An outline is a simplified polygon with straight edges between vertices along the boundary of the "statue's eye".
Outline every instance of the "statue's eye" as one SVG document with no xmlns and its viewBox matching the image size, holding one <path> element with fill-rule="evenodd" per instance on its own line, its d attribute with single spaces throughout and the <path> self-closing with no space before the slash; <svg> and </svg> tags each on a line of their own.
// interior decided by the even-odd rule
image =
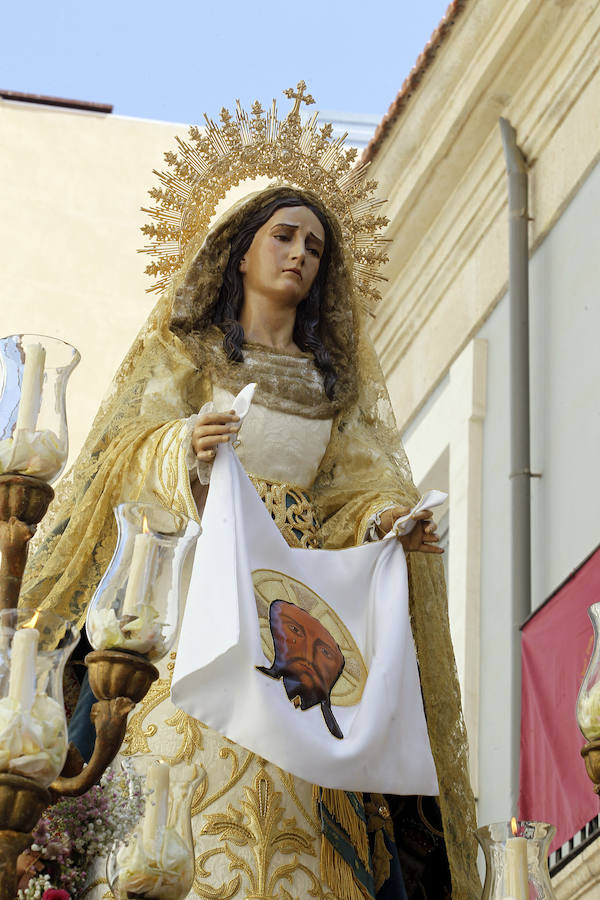
<svg viewBox="0 0 600 900">
<path fill-rule="evenodd" d="M 288 622 L 288 629 L 294 633 L 295 634 L 301 634 L 301 629 L 295 624 L 290 622 L 289 624 Z"/>
<path fill-rule="evenodd" d="M 327 647 L 323 645 L 320 648 L 320 652 L 327 658 L 333 660 L 334 658 L 334 653 Z"/>
</svg>

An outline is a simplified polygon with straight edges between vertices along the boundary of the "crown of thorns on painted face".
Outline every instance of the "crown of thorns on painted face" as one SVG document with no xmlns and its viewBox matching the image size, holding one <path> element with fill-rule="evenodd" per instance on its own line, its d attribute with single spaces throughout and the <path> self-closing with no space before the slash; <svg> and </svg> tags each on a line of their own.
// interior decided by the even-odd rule
<svg viewBox="0 0 600 900">
<path fill-rule="evenodd" d="M 339 646 L 331 634 L 320 621 L 305 610 L 290 602 L 278 599 L 272 602 L 269 612 L 269 622 L 276 656 L 271 667 L 256 667 L 259 671 L 276 679 L 282 678 L 288 698 L 297 706 L 304 710 L 320 704 L 327 727 L 335 737 L 342 738 L 343 734 L 331 710 L 330 693 L 344 669 L 345 659 Z"/>
<path fill-rule="evenodd" d="M 337 377 L 330 355 L 321 338 L 321 306 L 329 264 L 332 239 L 331 229 L 326 216 L 320 208 L 300 196 L 283 196 L 270 201 L 248 215 L 231 241 L 229 259 L 223 275 L 222 285 L 212 315 L 212 320 L 224 333 L 223 345 L 228 358 L 237 362 L 243 362 L 243 351 L 244 331 L 239 321 L 244 299 L 244 279 L 240 269 L 244 256 L 249 250 L 256 234 L 279 210 L 302 207 L 308 209 L 317 219 L 324 231 L 324 245 L 321 252 L 317 274 L 307 295 L 297 306 L 293 338 L 295 343 L 302 351 L 313 353 L 315 364 L 323 378 L 325 392 L 329 399 L 333 399 Z"/>
</svg>

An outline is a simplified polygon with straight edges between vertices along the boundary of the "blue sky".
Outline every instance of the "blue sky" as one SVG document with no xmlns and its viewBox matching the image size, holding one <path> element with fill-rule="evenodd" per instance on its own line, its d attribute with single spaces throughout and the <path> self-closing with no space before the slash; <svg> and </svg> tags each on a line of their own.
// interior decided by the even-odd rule
<svg viewBox="0 0 600 900">
<path fill-rule="evenodd" d="M 171 3 L 154 0 L 102 0 L 96 4 L 85 0 L 17 0 L 3 5 L 0 29 L 0 89 L 42 94 L 113 104 L 115 114 L 185 123 L 199 121 L 204 111 L 215 117 L 223 104 L 230 107 L 238 96 L 245 106 L 258 97 L 263 103 L 304 77 L 321 110 L 383 115 L 445 11 L 449 0 L 303 0 L 258 0 L 253 4 L 239 0 L 183 0 Z"/>
</svg>

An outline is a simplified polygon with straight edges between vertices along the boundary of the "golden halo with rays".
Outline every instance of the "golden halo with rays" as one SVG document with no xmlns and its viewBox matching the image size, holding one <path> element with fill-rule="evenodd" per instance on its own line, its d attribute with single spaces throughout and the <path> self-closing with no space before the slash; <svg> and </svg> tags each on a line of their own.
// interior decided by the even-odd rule
<svg viewBox="0 0 600 900">
<path fill-rule="evenodd" d="M 157 205 L 142 210 L 153 220 L 142 227 L 142 232 L 153 242 L 138 251 L 151 254 L 154 258 L 144 271 L 158 279 L 147 291 L 160 291 L 167 287 L 173 274 L 180 268 L 190 246 L 199 249 L 208 231 L 218 205 L 231 188 L 260 177 L 273 179 L 272 183 L 310 190 L 320 198 L 326 207 L 339 221 L 344 241 L 352 251 L 355 280 L 362 306 L 368 313 L 381 296 L 376 282 L 386 280 L 377 270 L 388 259 L 384 246 L 389 242 L 379 232 L 389 221 L 377 212 L 384 201 L 374 197 L 376 182 L 364 178 L 368 163 L 354 165 L 357 150 L 343 147 L 346 135 L 333 140 L 331 123 L 317 128 L 318 112 L 301 124 L 300 105 L 315 103 L 302 80 L 295 90 L 289 88 L 283 93 L 294 102 L 291 111 L 280 121 L 274 99 L 268 112 L 256 101 L 248 115 L 237 100 L 235 116 L 223 107 L 220 126 L 206 116 L 204 130 L 192 126 L 189 142 L 176 137 L 178 152 L 165 152 L 168 171 L 154 171 L 162 186 L 148 191 Z"/>
<path fill-rule="evenodd" d="M 267 569 L 259 569 L 252 572 L 252 576 L 260 628 L 262 650 L 272 666 L 275 654 L 269 622 L 269 611 L 271 603 L 277 599 L 289 601 L 314 616 L 330 633 L 338 644 L 345 658 L 344 670 L 331 691 L 331 704 L 339 706 L 351 706 L 357 704 L 361 699 L 368 673 L 361 653 L 349 630 L 337 614 L 321 597 L 305 584 L 281 572 Z"/>
</svg>

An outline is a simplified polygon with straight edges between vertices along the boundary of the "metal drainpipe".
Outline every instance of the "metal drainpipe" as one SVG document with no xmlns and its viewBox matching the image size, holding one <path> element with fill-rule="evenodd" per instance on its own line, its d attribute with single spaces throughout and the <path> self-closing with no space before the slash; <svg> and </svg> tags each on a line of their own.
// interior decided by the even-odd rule
<svg viewBox="0 0 600 900">
<path fill-rule="evenodd" d="M 512 571 L 511 638 L 511 808 L 516 816 L 519 786 L 521 687 L 521 626 L 531 612 L 530 444 L 529 328 L 529 254 L 528 231 L 528 179 L 526 161 L 517 143 L 515 130 L 507 119 L 499 119 L 508 178 L 509 224 L 509 335 L 510 381 L 511 505 L 511 561 Z"/>
</svg>

